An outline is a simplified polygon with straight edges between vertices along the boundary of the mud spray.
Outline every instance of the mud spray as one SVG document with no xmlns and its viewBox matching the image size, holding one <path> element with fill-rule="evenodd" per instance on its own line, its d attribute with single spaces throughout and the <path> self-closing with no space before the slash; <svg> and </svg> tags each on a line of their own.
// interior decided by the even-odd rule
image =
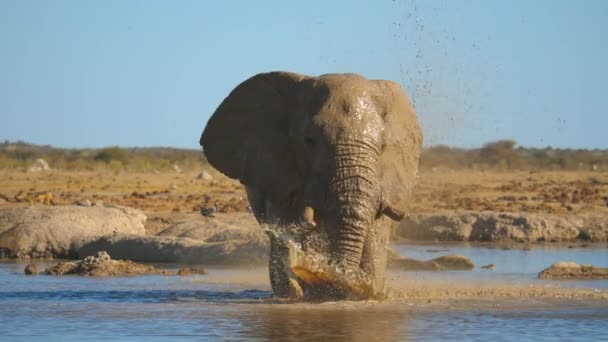
<svg viewBox="0 0 608 342">
<path fill-rule="evenodd" d="M 284 246 L 286 253 L 282 254 L 282 264 L 287 266 L 300 282 L 305 284 L 309 291 L 305 294 L 308 299 L 330 298 L 339 293 L 338 297 L 355 300 L 381 297 L 381 292 L 374 289 L 373 282 L 370 276 L 361 271 L 343 267 L 331 262 L 329 255 L 329 247 L 323 235 L 301 226 L 282 227 L 277 225 L 268 225 L 263 227 L 268 235 L 277 240 Z"/>
</svg>

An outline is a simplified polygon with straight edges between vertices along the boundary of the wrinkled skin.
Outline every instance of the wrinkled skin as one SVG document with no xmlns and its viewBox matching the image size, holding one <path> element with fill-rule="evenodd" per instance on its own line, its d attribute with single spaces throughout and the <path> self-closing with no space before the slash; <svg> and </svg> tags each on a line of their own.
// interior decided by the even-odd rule
<svg viewBox="0 0 608 342">
<path fill-rule="evenodd" d="M 403 216 L 400 210 L 415 181 L 422 138 L 416 115 L 405 93 L 396 83 L 382 80 L 368 80 L 356 74 L 330 74 L 314 77 L 284 72 L 272 72 L 259 74 L 243 82 L 228 95 L 209 120 L 200 141 L 209 162 L 226 175 L 239 180 L 245 185 L 253 212 L 260 223 L 286 225 L 303 222 L 327 241 L 327 251 L 331 260 L 340 267 L 360 270 L 371 276 L 377 293 L 383 290 L 391 220 L 399 221 Z M 307 286 L 282 263 L 285 248 L 276 237 L 271 236 L 270 276 L 274 294 L 279 297 L 301 297 Z"/>
</svg>

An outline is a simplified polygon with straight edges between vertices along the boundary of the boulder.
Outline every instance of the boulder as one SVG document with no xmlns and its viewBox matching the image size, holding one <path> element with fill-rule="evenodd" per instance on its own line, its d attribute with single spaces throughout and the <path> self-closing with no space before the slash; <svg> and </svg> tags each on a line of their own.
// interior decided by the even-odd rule
<svg viewBox="0 0 608 342">
<path fill-rule="evenodd" d="M 50 168 L 48 164 L 44 159 L 40 158 L 39 158 L 34 161 L 34 163 L 26 170 L 29 172 L 40 172 L 50 170 Z"/>
<path fill-rule="evenodd" d="M 24 274 L 29 275 L 34 275 L 38 274 L 38 272 L 37 268 L 35 264 L 29 264 L 25 267 L 24 272 Z"/>
<path fill-rule="evenodd" d="M 212 265 L 262 265 L 268 263 L 269 243 L 267 238 L 256 240 L 232 240 L 212 242 L 206 242 L 184 237 L 156 236 L 126 235 L 119 234 L 106 236 L 84 244 L 78 251 L 78 256 L 82 258 L 93 255 L 100 251 L 107 251 L 116 258 L 147 262 L 173 262 Z"/>
<path fill-rule="evenodd" d="M 46 206 L 36 205 L 28 207 L 0 208 L 0 254 L 12 258 L 50 258 L 54 257 L 63 258 L 74 257 L 78 249 L 87 242 L 104 235 L 113 234 L 145 234 L 144 226 L 146 217 L 141 211 L 131 208 L 115 206 L 106 207 L 58 206 Z"/>
<path fill-rule="evenodd" d="M 213 176 L 207 172 L 205 171 L 203 171 L 197 175 L 196 179 L 199 180 L 203 180 L 208 181 L 213 180 Z"/>
<path fill-rule="evenodd" d="M 388 261 L 388 267 L 395 269 L 410 271 L 436 271 L 459 270 L 470 270 L 475 267 L 474 263 L 469 258 L 458 255 L 450 255 L 442 256 L 426 261 L 422 261 L 410 258 L 396 256 L 392 255 Z"/>
<path fill-rule="evenodd" d="M 91 201 L 87 199 L 82 199 L 84 200 L 79 200 L 74 203 L 74 204 L 78 206 L 89 207 L 93 205 Z"/>
<path fill-rule="evenodd" d="M 269 247 L 268 238 L 251 214 L 245 213 L 237 213 L 229 215 L 218 214 L 213 218 L 205 218 L 201 217 L 191 218 L 171 225 L 161 231 L 155 236 L 140 236 L 132 234 L 118 234 L 101 237 L 83 245 L 78 251 L 78 256 L 82 258 L 93 255 L 100 251 L 107 251 L 116 258 L 148 262 L 174 262 L 210 265 L 262 265 L 268 263 Z"/>
<path fill-rule="evenodd" d="M 256 241 L 261 239 L 266 240 L 266 235 L 253 216 L 247 213 L 236 213 L 228 215 L 217 215 L 212 219 L 192 219 L 179 222 L 169 226 L 157 234 L 157 236 L 168 237 L 179 237 L 202 241 L 210 243 L 213 242 L 219 242 L 235 240 L 244 241 Z"/>
<path fill-rule="evenodd" d="M 580 265 L 574 262 L 558 262 L 538 273 L 538 278 L 543 279 L 608 279 L 608 268 L 602 268 L 589 265 Z"/>
<path fill-rule="evenodd" d="M 107 276 L 128 276 L 137 275 L 158 274 L 162 272 L 154 267 L 149 265 L 138 264 L 128 260 L 112 260 L 110 256 L 105 251 L 97 252 L 97 256 L 89 256 L 77 262 L 61 262 L 54 266 L 46 270 L 46 274 L 53 275 L 71 275 L 94 276 L 100 277 Z"/>
<path fill-rule="evenodd" d="M 180 276 L 201 275 L 205 275 L 208 273 L 206 269 L 202 267 L 182 267 L 177 271 L 177 275 Z"/>
<path fill-rule="evenodd" d="M 491 242 L 502 241 L 531 242 L 557 242 L 583 240 L 590 242 L 608 242 L 608 217 L 587 215 L 573 216 L 563 216 L 552 214 L 524 213 L 474 212 L 457 212 L 434 214 L 420 214 L 410 215 L 399 224 L 394 233 L 397 238 L 412 240 L 441 241 L 487 241 Z"/>
</svg>

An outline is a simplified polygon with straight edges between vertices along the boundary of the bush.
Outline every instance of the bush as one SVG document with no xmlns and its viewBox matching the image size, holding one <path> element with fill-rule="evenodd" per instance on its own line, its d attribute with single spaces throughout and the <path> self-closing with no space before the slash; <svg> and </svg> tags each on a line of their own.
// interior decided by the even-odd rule
<svg viewBox="0 0 608 342">
<path fill-rule="evenodd" d="M 123 165 L 128 159 L 128 152 L 125 150 L 118 147 L 109 147 L 101 150 L 94 155 L 94 160 L 99 161 L 106 162 L 104 163 L 109 164 L 113 161 L 119 162 Z"/>
</svg>

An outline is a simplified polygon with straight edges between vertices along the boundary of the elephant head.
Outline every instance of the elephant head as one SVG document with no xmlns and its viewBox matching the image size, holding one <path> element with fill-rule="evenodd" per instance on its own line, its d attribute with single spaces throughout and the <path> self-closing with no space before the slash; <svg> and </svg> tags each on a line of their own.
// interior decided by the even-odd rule
<svg viewBox="0 0 608 342">
<path fill-rule="evenodd" d="M 228 176 L 237 179 L 246 186 L 253 211 L 260 222 L 294 223 L 301 219 L 302 213 L 314 217 L 314 223 L 327 235 L 332 261 L 345 267 L 362 269 L 375 277 L 381 277 L 386 263 L 387 238 L 389 227 L 381 223 L 384 215 L 396 220 L 402 218 L 399 210 L 416 178 L 422 137 L 415 113 L 406 95 L 397 83 L 381 80 L 368 80 L 356 74 L 330 74 L 314 77 L 284 72 L 271 72 L 256 75 L 237 86 L 220 105 L 208 121 L 200 140 L 209 163 Z"/>
</svg>

